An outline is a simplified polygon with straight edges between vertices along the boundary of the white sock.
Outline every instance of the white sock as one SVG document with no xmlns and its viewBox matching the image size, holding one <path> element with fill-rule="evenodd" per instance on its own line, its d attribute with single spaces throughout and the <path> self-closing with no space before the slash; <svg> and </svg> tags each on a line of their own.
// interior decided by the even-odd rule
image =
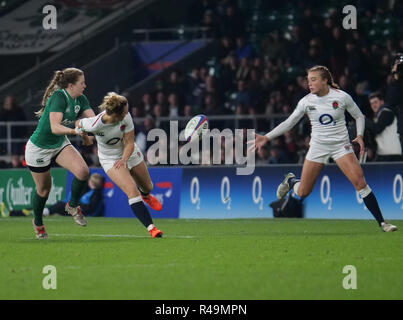
<svg viewBox="0 0 403 320">
<path fill-rule="evenodd" d="M 293 191 L 296 195 L 300 196 L 298 194 L 298 190 L 300 183 L 299 181 L 295 183 L 293 187 Z"/>
<path fill-rule="evenodd" d="M 372 191 L 370 187 L 368 185 L 362 189 L 358 191 L 362 198 L 364 198 L 369 195 Z"/>
<path fill-rule="evenodd" d="M 142 200 L 141 196 L 137 196 L 137 197 L 129 199 L 128 202 L 129 200 L 129 205 L 131 205 L 138 202 L 142 201 Z"/>
<path fill-rule="evenodd" d="M 151 223 L 147 228 L 148 231 L 151 231 L 154 227 L 153 223 L 152 225 Z"/>
<path fill-rule="evenodd" d="M 48 208 L 45 207 L 43 210 L 43 216 L 49 216 L 50 212 Z"/>
</svg>

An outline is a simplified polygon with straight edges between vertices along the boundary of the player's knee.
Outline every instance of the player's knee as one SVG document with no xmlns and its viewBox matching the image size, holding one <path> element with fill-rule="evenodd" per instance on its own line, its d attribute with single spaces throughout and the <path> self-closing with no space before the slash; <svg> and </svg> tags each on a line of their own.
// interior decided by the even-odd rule
<svg viewBox="0 0 403 320">
<path fill-rule="evenodd" d="M 36 188 L 36 191 L 38 195 L 42 198 L 47 198 L 49 196 L 51 188 L 50 184 L 49 186 L 40 186 Z"/>
<path fill-rule="evenodd" d="M 77 179 L 84 181 L 84 180 L 88 180 L 89 176 L 89 171 L 88 167 L 84 167 L 86 168 L 81 168 L 77 171 L 75 176 L 76 176 Z"/>
<path fill-rule="evenodd" d="M 361 175 L 357 175 L 353 180 L 352 178 L 352 183 L 354 187 L 357 191 L 360 190 L 361 190 L 367 186 L 365 185 L 367 185 L 365 180 L 363 174 L 359 174 Z"/>
</svg>

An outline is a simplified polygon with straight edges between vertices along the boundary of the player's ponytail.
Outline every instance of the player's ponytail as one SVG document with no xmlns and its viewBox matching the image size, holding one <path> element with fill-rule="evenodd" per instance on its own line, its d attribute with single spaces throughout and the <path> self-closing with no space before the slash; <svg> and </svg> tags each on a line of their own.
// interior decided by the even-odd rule
<svg viewBox="0 0 403 320">
<path fill-rule="evenodd" d="M 327 67 L 318 65 L 308 69 L 307 73 L 312 72 L 319 72 L 322 78 L 323 79 L 327 79 L 327 82 L 329 86 L 335 89 L 339 89 L 340 87 L 334 82 L 332 74 L 330 72 Z"/>
<path fill-rule="evenodd" d="M 111 115 L 113 114 L 120 115 L 124 112 L 125 107 L 128 103 L 127 99 L 123 96 L 119 95 L 114 92 L 110 92 L 103 98 L 103 103 L 99 106 L 99 110 L 102 111 L 106 111 L 106 114 Z"/>
<path fill-rule="evenodd" d="M 34 114 L 39 118 L 42 114 L 44 110 L 47 101 L 52 94 L 57 90 L 61 88 L 66 89 L 69 83 L 75 84 L 80 76 L 84 75 L 83 71 L 79 69 L 75 68 L 67 68 L 61 71 L 55 71 L 54 75 L 48 86 L 45 91 L 42 101 L 41 105 L 41 109 Z"/>
</svg>

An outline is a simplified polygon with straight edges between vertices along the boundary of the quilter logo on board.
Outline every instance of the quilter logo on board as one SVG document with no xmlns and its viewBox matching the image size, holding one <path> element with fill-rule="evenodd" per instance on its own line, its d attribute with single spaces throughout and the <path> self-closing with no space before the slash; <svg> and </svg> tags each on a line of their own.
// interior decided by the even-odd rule
<svg viewBox="0 0 403 320">
<path fill-rule="evenodd" d="M 50 193 L 48 199 L 46 203 L 48 205 L 52 205 L 57 203 L 57 202 L 62 200 L 63 187 L 59 186 L 56 186 L 53 182 L 53 178 L 52 180 L 52 184 Z"/>
<path fill-rule="evenodd" d="M 16 185 L 13 184 L 13 179 L 9 179 L 7 183 L 6 190 L 6 201 L 8 202 L 9 206 L 10 209 L 13 210 L 13 206 L 26 206 L 31 205 L 31 199 L 33 188 L 31 187 L 25 187 L 23 182 L 23 178 L 19 178 Z"/>
<path fill-rule="evenodd" d="M 3 199 L 4 190 L 5 192 L 5 199 L 9 209 L 13 210 L 15 206 L 31 206 L 33 193 L 34 188 L 30 186 L 26 186 L 22 177 L 15 182 L 11 177 L 7 182 L 5 191 L 2 187 L 0 190 L 0 203 L 5 201 Z M 46 203 L 49 205 L 55 204 L 57 202 L 62 200 L 62 196 L 64 188 L 59 186 L 54 185 L 52 178 L 52 185 L 50 194 Z"/>
</svg>

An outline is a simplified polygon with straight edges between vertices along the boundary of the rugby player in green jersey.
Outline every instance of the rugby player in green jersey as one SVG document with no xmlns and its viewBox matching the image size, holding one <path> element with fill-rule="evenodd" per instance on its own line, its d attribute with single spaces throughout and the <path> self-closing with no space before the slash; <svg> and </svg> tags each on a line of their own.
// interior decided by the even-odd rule
<svg viewBox="0 0 403 320">
<path fill-rule="evenodd" d="M 66 211 L 73 216 L 75 222 L 84 227 L 87 223 L 79 206 L 79 200 L 86 186 L 89 175 L 89 169 L 81 155 L 71 144 L 66 135 L 78 135 L 82 137 L 84 145 L 89 145 L 93 143 L 93 138 L 74 128 L 75 121 L 79 118 L 96 116 L 83 92 L 86 87 L 83 71 L 75 68 L 67 68 L 61 71 L 56 71 L 45 92 L 42 102 L 42 107 L 36 114 L 39 118 L 38 126 L 30 138 L 26 146 L 25 155 L 27 166 L 30 170 L 36 186 L 36 191 L 33 198 L 33 205 L 34 215 L 33 226 L 37 239 L 44 239 L 48 237 L 44 227 L 42 219 L 43 210 L 51 189 L 52 182 L 50 170 L 52 160 L 62 167 L 70 171 L 74 176 L 71 186 L 71 199 L 66 205 Z"/>
</svg>

